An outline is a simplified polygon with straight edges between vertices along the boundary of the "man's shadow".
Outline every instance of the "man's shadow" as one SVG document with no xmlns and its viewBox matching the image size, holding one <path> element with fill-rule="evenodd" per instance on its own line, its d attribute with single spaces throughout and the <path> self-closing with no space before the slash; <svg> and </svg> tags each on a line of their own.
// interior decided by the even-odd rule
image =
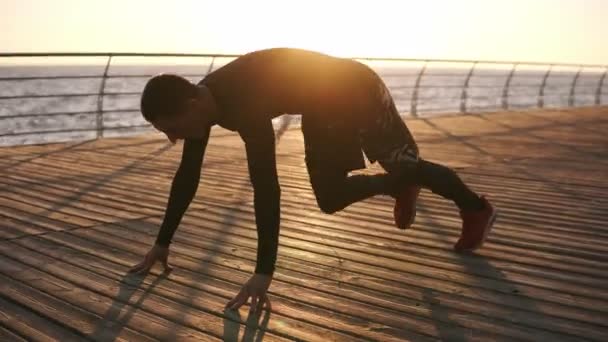
<svg viewBox="0 0 608 342">
<path fill-rule="evenodd" d="M 541 316 L 541 312 L 532 298 L 520 295 L 520 291 L 516 283 L 512 282 L 500 269 L 495 266 L 483 255 L 476 252 L 454 252 L 455 259 L 452 264 L 463 266 L 462 273 L 470 276 L 473 282 L 470 286 L 483 288 L 485 292 L 495 290 L 490 286 L 481 286 L 487 283 L 501 283 L 501 290 L 496 289 L 502 301 L 496 301 L 496 305 L 503 305 L 515 314 L 522 311 Z M 463 341 L 475 339 L 475 330 L 461 326 L 450 318 L 454 310 L 441 304 L 434 289 L 426 288 L 421 291 L 422 298 L 425 302 L 431 304 L 431 317 L 435 322 L 441 340 L 452 341 Z M 435 227 L 441 226 L 440 222 L 433 217 L 427 203 L 420 201 L 417 208 L 418 212 L 424 215 L 432 232 L 438 239 L 451 245 L 456 241 L 448 237 L 440 230 Z M 495 232 L 500 229 L 500 223 L 496 221 L 491 232 Z M 509 305 L 511 300 L 517 301 L 518 305 Z M 506 320 L 504 324 L 511 324 L 510 320 Z M 493 236 L 490 232 L 489 239 Z M 454 329 L 448 329 L 450 325 Z"/>
<path fill-rule="evenodd" d="M 263 318 L 260 323 L 260 313 L 254 315 L 250 312 L 245 322 L 246 325 L 242 340 L 244 342 L 257 341 L 262 341 L 269 322 L 270 314 L 270 310 L 263 310 Z M 228 342 L 233 341 L 238 341 L 241 325 L 242 319 L 238 310 L 224 309 L 224 329 L 223 340 Z"/>
<path fill-rule="evenodd" d="M 124 327 L 126 327 L 133 316 L 139 308 L 141 304 L 153 289 L 164 279 L 168 278 L 169 272 L 164 272 L 155 278 L 151 284 L 147 288 L 143 289 L 143 292 L 137 301 L 130 306 L 128 304 L 131 298 L 141 287 L 147 274 L 141 275 L 126 273 L 120 281 L 120 288 L 110 307 L 99 321 L 94 330 L 89 336 L 92 340 L 111 341 L 115 341 Z M 123 307 L 129 307 L 123 313 Z"/>
</svg>

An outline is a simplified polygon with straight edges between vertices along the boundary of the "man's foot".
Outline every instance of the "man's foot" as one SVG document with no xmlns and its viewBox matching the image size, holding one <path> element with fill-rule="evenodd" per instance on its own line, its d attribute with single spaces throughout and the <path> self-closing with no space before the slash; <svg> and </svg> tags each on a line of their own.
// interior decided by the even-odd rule
<svg viewBox="0 0 608 342">
<path fill-rule="evenodd" d="M 410 227 L 413 223 L 415 219 L 416 213 L 416 204 L 419 193 L 421 189 L 419 186 L 411 185 L 405 188 L 396 198 L 394 209 L 394 217 L 396 226 L 401 229 L 406 229 Z"/>
<path fill-rule="evenodd" d="M 489 233 L 495 220 L 497 215 L 497 211 L 484 196 L 480 197 L 484 204 L 483 209 L 475 211 L 461 211 L 460 215 L 463 221 L 462 231 L 460 238 L 454 247 L 455 250 L 461 252 L 472 251 L 481 247 L 486 237 Z"/>
</svg>

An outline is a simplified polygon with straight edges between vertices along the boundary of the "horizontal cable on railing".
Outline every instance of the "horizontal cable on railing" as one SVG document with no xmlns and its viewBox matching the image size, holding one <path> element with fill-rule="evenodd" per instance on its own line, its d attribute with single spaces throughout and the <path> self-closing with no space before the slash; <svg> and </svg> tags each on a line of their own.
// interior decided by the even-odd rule
<svg viewBox="0 0 608 342">
<path fill-rule="evenodd" d="M 0 76 L 0 81 L 17 81 L 40 80 L 47 80 L 70 79 L 101 79 L 105 77 L 102 75 L 85 75 L 81 76 L 75 75 L 71 75 L 59 76 L 54 75 L 50 76 L 34 76 L 12 77 L 4 77 Z M 117 78 L 150 78 L 156 75 L 156 73 L 152 74 L 147 74 L 125 75 L 109 75 L 104 78 L 110 79 Z M 206 76 L 203 74 L 179 74 L 186 78 L 193 78 Z"/>
<path fill-rule="evenodd" d="M 71 129 L 53 130 L 40 131 L 22 132 L 12 133 L 14 132 L 8 133 L 1 133 L 0 137 L 14 137 L 33 134 L 56 134 L 60 133 L 83 132 L 89 132 L 93 133 L 97 131 L 97 128 L 75 128 Z M 129 126 L 109 127 L 105 127 L 104 131 L 120 130 L 124 129 L 145 128 L 149 128 L 153 129 L 151 125 L 127 125 Z"/>
<path fill-rule="evenodd" d="M 89 79 L 87 78 L 96 79 L 101 79 L 104 75 L 66 75 L 62 76 L 54 75 L 50 75 L 48 76 L 16 76 L 4 77 L 0 76 L 0 81 L 17 81 L 40 80 L 45 80 L 66 79 Z"/>
<path fill-rule="evenodd" d="M 66 115 L 64 116 L 85 115 L 97 114 L 97 111 L 77 111 L 75 112 L 58 112 L 36 113 L 26 113 L 10 115 L 0 115 L 0 119 L 11 119 L 23 117 L 27 117 L 48 116 L 50 117 L 55 116 L 59 116 Z"/>
<path fill-rule="evenodd" d="M 24 95 L 4 96 L 0 96 L 0 100 L 15 99 L 29 99 L 42 98 L 71 97 L 81 97 L 94 96 L 98 96 L 98 93 L 84 93 L 80 94 L 76 93 L 76 94 L 72 93 L 74 94 L 53 94 L 31 95 Z"/>
<path fill-rule="evenodd" d="M 162 57 L 177 58 L 184 57 L 229 58 L 239 58 L 242 54 L 220 54 L 198 53 L 149 53 L 127 52 L 55 52 L 51 53 L 45 52 L 39 52 L 35 53 L 29 52 L 0 52 L 0 57 L 106 57 L 110 56 L 117 57 Z M 366 61 L 393 62 L 421 62 L 426 61 L 429 63 L 438 63 L 469 64 L 474 63 L 496 65 L 494 64 L 507 65 L 517 64 L 527 66 L 546 66 L 552 64 L 556 66 L 571 67 L 580 67 L 582 64 L 574 63 L 565 63 L 522 61 L 511 61 L 450 59 L 423 59 L 411 58 L 389 57 L 344 57 L 350 59 Z M 592 68 L 605 68 L 607 65 L 595 64 L 584 64 L 585 67 Z"/>
<path fill-rule="evenodd" d="M 458 112 L 463 113 L 485 109 L 492 110 L 507 110 L 511 108 L 543 107 L 558 102 L 572 106 L 591 102 L 600 106 L 608 94 L 604 85 L 608 67 L 603 65 L 586 65 L 566 63 L 517 62 L 464 60 L 351 57 L 352 59 L 370 63 L 371 68 L 377 66 L 373 62 L 393 62 L 404 71 L 386 70 L 381 65 L 375 70 L 386 82 L 398 105 L 408 104 L 410 116 L 417 116 L 417 112 L 427 113 L 438 112 Z M 120 64 L 116 60 L 120 57 L 178 58 L 185 57 L 205 58 L 200 68 L 200 73 L 189 71 L 185 73 L 175 72 L 186 78 L 202 78 L 214 69 L 217 59 L 233 59 L 241 56 L 234 54 L 149 53 L 0 53 L 0 57 L 105 57 L 105 64 L 85 65 L 99 67 L 99 74 L 91 75 L 90 68 L 82 75 L 57 75 L 58 70 L 44 71 L 50 75 L 0 76 L 0 85 L 41 87 L 47 84 L 51 87 L 63 80 L 92 80 L 99 92 L 65 93 L 64 89 L 57 93 L 33 93 L 29 91 L 22 94 L 7 92 L 0 96 L 0 101 L 31 100 L 65 98 L 68 105 L 71 99 L 97 96 L 97 111 L 71 111 L 38 113 L 9 113 L 4 105 L 1 111 L 9 115 L 0 115 L 0 125 L 7 127 L 1 121 L 22 119 L 27 121 L 12 123 L 23 130 L 23 124 L 38 125 L 45 123 L 40 118 L 85 115 L 76 121 L 88 124 L 86 116 L 96 115 L 96 129 L 79 129 L 53 130 L 18 133 L 14 135 L 56 134 L 74 132 L 96 132 L 99 137 L 105 132 L 144 128 L 151 128 L 148 124 L 123 126 L 114 128 L 105 126 L 104 118 L 110 113 L 133 113 L 125 116 L 131 119 L 140 112 L 139 106 L 127 107 L 135 96 L 140 96 L 142 89 L 134 89 L 133 85 L 144 87 L 137 79 L 144 80 L 159 73 L 134 70 L 130 74 L 122 68 L 135 66 Z M 112 90 L 116 84 L 128 80 L 135 80 L 131 86 L 127 83 L 129 91 Z M 120 118 L 120 114 L 110 118 L 113 126 Z M 60 101 L 49 101 L 55 111 Z M 396 84 L 395 78 L 403 79 L 402 84 Z M 459 90 L 460 96 L 454 96 L 454 90 Z M 483 84 L 490 79 L 496 80 L 490 84 Z M 125 99 L 125 103 L 118 103 L 107 104 Z M 480 94 L 485 91 L 493 96 Z M 122 107 L 110 109 L 118 104 Z M 117 70 L 111 69 L 118 64 Z"/>
</svg>

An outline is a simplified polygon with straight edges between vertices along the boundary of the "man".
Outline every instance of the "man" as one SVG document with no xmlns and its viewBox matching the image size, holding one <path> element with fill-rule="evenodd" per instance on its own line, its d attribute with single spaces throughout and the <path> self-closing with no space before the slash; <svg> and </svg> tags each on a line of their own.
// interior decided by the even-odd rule
<svg viewBox="0 0 608 342">
<path fill-rule="evenodd" d="M 251 299 L 251 310 L 258 311 L 268 300 L 266 294 L 272 280 L 277 252 L 280 215 L 280 192 L 275 159 L 275 138 L 271 119 L 286 113 L 301 114 L 305 148 L 305 159 L 318 205 L 326 213 L 336 212 L 355 202 L 380 194 L 396 198 L 394 210 L 395 224 L 404 230 L 413 223 L 416 212 L 416 202 L 421 186 L 454 201 L 459 208 L 463 223 L 461 236 L 455 246 L 456 251 L 471 251 L 481 246 L 496 217 L 496 211 L 488 201 L 472 192 L 451 169 L 420 158 L 417 145 L 399 114 L 387 89 L 378 75 L 365 65 L 349 59 L 338 58 L 300 49 L 274 48 L 246 54 L 211 73 L 195 85 L 177 75 L 158 75 L 149 80 L 142 94 L 141 107 L 143 116 L 174 143 L 179 139 L 184 139 L 182 160 L 173 181 L 165 216 L 155 244 L 142 262 L 132 268 L 131 272 L 147 272 L 158 260 L 169 270 L 167 261 L 171 239 L 198 186 L 203 158 L 211 126 L 216 125 L 238 132 L 245 144 L 251 182 L 253 186 L 255 215 L 258 235 L 256 268 L 253 275 L 226 307 L 237 309 Z M 374 175 L 349 175 L 350 171 L 365 168 L 364 154 L 372 162 L 378 162 L 388 172 Z"/>
</svg>

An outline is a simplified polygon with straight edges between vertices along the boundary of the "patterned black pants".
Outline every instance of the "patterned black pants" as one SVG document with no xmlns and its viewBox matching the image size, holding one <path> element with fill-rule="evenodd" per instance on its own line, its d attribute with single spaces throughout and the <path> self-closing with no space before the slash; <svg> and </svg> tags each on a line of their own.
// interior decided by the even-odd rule
<svg viewBox="0 0 608 342">
<path fill-rule="evenodd" d="M 481 204 L 479 197 L 464 184 L 460 178 L 452 169 L 420 158 L 418 148 L 412 135 L 399 114 L 386 86 L 381 81 L 374 95 L 377 105 L 367 125 L 360 127 L 356 133 L 360 148 L 371 162 L 377 162 L 385 169 L 386 173 L 371 175 L 348 175 L 348 170 L 332 167 L 308 157 L 314 144 L 307 143 L 307 164 L 311 182 L 318 204 L 323 212 L 332 213 L 343 209 L 351 204 L 376 195 L 389 195 L 394 197 L 408 185 L 417 185 L 430 190 L 443 197 L 454 201 L 461 210 L 468 210 L 480 208 Z"/>
</svg>

